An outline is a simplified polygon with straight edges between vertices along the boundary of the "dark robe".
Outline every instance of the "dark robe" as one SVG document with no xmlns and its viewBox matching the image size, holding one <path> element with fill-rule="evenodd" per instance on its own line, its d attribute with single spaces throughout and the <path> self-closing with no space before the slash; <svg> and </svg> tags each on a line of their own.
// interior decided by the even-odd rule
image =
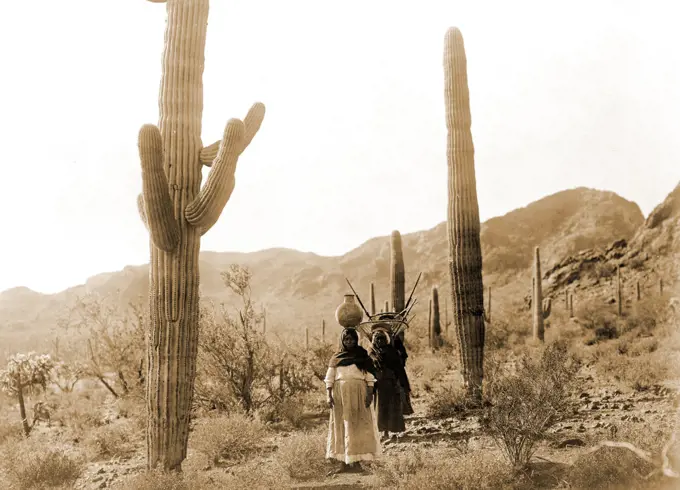
<svg viewBox="0 0 680 490">
<path fill-rule="evenodd" d="M 376 395 L 377 421 L 379 431 L 401 432 L 405 430 L 403 397 L 410 391 L 410 386 L 403 363 L 403 359 L 395 345 L 387 344 L 380 347 L 375 347 L 374 356 L 377 369 Z"/>
</svg>

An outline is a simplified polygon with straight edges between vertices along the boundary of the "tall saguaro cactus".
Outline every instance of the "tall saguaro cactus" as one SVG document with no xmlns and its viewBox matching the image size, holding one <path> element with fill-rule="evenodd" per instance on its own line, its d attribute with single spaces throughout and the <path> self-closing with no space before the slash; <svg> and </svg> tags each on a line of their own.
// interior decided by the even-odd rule
<svg viewBox="0 0 680 490">
<path fill-rule="evenodd" d="M 373 281 L 370 284 L 370 314 L 375 316 L 376 312 L 375 291 L 375 290 Z"/>
<path fill-rule="evenodd" d="M 447 221 L 453 320 L 456 330 L 461 361 L 463 382 L 468 398 L 481 402 L 483 374 L 484 343 L 485 339 L 484 296 L 479 210 L 477 197 L 468 84 L 467 79 L 467 64 L 463 38 L 459 29 L 452 27 L 446 32 L 444 54 L 445 106 L 447 133 L 448 195 Z"/>
<path fill-rule="evenodd" d="M 431 344 L 434 349 L 438 349 L 441 345 L 441 327 L 439 303 L 439 293 L 437 287 L 433 285 L 431 292 L 431 321 L 430 325 Z"/>
<path fill-rule="evenodd" d="M 540 250 L 538 246 L 534 249 L 534 261 L 532 287 L 532 298 L 533 322 L 533 339 L 544 342 L 544 320 L 550 316 L 551 310 L 551 299 L 544 301 L 542 295 L 542 280 L 540 260 Z"/>
<path fill-rule="evenodd" d="M 405 270 L 402 246 L 402 240 L 399 231 L 396 230 L 391 233 L 391 253 L 390 276 L 391 301 L 393 310 L 397 312 L 401 311 L 404 307 L 405 303 Z"/>
<path fill-rule="evenodd" d="M 402 311 L 405 306 L 405 270 L 402 246 L 402 240 L 399 231 L 394 230 L 391 235 L 391 254 L 390 277 L 391 302 L 393 311 L 398 312 Z M 404 330 L 399 335 L 403 341 L 404 335 Z"/>
<path fill-rule="evenodd" d="M 159 100 L 159 126 L 144 124 L 139 133 L 139 150 L 142 171 L 143 191 L 137 200 L 140 215 L 150 233 L 150 330 L 148 340 L 148 371 L 147 396 L 148 416 L 147 439 L 147 464 L 150 469 L 161 465 L 164 470 L 181 470 L 181 465 L 186 456 L 197 358 L 199 307 L 199 263 L 200 239 L 217 221 L 235 186 L 235 171 L 238 158 L 256 134 L 264 117 L 265 109 L 262 103 L 253 104 L 244 121 L 229 119 L 221 141 L 204 148 L 201 142 L 201 124 L 203 105 L 203 74 L 209 0 L 149 0 L 155 3 L 166 3 L 167 16 Z M 201 187 L 203 165 L 212 167 L 205 184 Z"/>
</svg>

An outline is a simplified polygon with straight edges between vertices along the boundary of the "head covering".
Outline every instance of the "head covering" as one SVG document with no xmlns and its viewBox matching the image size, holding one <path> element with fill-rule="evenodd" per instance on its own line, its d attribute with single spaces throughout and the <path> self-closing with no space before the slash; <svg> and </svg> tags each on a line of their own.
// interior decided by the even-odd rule
<svg viewBox="0 0 680 490">
<path fill-rule="evenodd" d="M 401 385 L 406 391 L 410 391 L 410 385 L 400 353 L 393 343 L 390 343 L 390 336 L 383 329 L 376 329 L 373 335 L 373 354 L 377 369 L 381 371 L 387 369 L 391 370 L 395 375 Z M 379 347 L 375 341 L 378 336 L 386 337 L 387 342 Z"/>
<path fill-rule="evenodd" d="M 331 358 L 329 362 L 329 367 L 348 366 L 354 364 L 362 371 L 372 373 L 375 377 L 376 371 L 373 360 L 365 349 L 358 344 L 358 334 L 355 328 L 344 328 L 340 336 L 340 344 L 337 352 Z M 350 336 L 354 338 L 355 344 L 353 348 L 349 349 L 345 346 L 343 341 L 346 336 Z"/>
</svg>

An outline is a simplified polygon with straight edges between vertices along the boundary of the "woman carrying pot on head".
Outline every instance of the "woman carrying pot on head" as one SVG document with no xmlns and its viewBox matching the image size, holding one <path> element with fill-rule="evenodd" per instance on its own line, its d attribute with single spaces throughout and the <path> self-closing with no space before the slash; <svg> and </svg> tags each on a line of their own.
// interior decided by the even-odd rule
<svg viewBox="0 0 680 490">
<path fill-rule="evenodd" d="M 328 404 L 331 409 L 330 414 L 326 458 L 342 461 L 341 471 L 361 471 L 360 461 L 373 460 L 382 452 L 372 404 L 376 370 L 372 360 L 367 351 L 358 344 L 358 332 L 352 328 L 345 328 L 341 335 L 339 348 L 330 360 L 325 380 L 328 396 Z"/>
<path fill-rule="evenodd" d="M 389 432 L 401 432 L 405 431 L 405 425 L 402 401 L 402 395 L 410 393 L 410 384 L 399 352 L 390 339 L 388 327 L 382 328 L 378 326 L 374 330 L 372 342 L 373 346 L 373 354 L 377 370 L 376 392 L 377 418 L 378 430 L 383 432 L 385 438 L 389 438 Z"/>
</svg>

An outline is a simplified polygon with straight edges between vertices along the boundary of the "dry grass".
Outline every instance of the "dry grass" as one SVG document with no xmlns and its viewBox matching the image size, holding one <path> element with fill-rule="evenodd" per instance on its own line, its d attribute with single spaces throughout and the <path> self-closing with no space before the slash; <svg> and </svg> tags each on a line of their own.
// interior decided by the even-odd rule
<svg viewBox="0 0 680 490">
<path fill-rule="evenodd" d="M 34 435 L 31 438 L 13 441 L 7 441 L 0 449 L 0 468 L 6 477 L 6 482 L 8 489 L 15 490 L 51 488 L 73 488 L 73 484 L 80 476 L 84 468 L 84 461 L 81 456 L 58 447 L 55 442 L 44 436 Z"/>
<path fill-rule="evenodd" d="M 392 454 L 381 464 L 375 465 L 374 488 L 390 488 L 404 490 L 473 490 L 517 488 L 529 488 L 523 480 L 517 478 L 497 454 L 481 451 L 461 453 L 453 450 L 425 450 L 418 448 L 413 451 Z"/>
<path fill-rule="evenodd" d="M 328 471 L 329 465 L 325 458 L 326 438 L 326 431 L 322 431 L 298 433 L 286 438 L 281 444 L 275 455 L 276 462 L 291 479 L 299 481 L 307 481 L 320 478 Z"/>
<path fill-rule="evenodd" d="M 116 458 L 125 459 L 133 455 L 138 447 L 144 440 L 144 433 L 137 430 L 131 421 L 123 420 L 115 423 L 105 425 L 95 428 L 86 435 L 84 442 L 91 459 L 96 460 Z"/>
<path fill-rule="evenodd" d="M 252 418 L 242 414 L 233 414 L 226 416 L 217 416 L 198 420 L 190 436 L 190 447 L 208 456 L 214 465 L 218 465 L 223 460 L 241 461 L 252 456 L 264 448 L 265 443 L 268 433 L 264 424 L 258 418 Z"/>
</svg>

